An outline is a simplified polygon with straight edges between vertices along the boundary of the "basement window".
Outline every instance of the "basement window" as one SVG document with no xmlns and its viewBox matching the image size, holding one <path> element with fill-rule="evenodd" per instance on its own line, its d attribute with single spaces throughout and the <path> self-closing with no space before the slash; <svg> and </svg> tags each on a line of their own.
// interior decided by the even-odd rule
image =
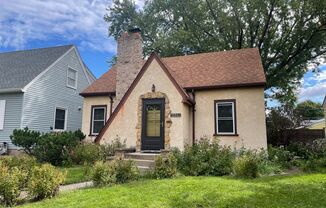
<svg viewBox="0 0 326 208">
<path fill-rule="evenodd" d="M 216 101 L 215 102 L 215 134 L 218 135 L 235 135 L 237 134 L 236 127 L 236 111 L 235 100 L 218 100 Z"/>
</svg>

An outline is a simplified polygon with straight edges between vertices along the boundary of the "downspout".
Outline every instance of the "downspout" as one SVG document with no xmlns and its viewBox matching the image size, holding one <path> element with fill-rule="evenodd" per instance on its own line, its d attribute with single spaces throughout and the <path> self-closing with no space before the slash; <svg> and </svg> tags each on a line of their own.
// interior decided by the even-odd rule
<svg viewBox="0 0 326 208">
<path fill-rule="evenodd" d="M 194 88 L 193 90 L 192 88 L 192 95 L 194 103 L 193 102 L 192 111 L 192 115 L 193 113 L 192 120 L 193 123 L 192 124 L 192 134 L 193 146 L 195 143 L 195 114 L 196 108 L 195 110 L 196 105 L 195 92 Z"/>
<path fill-rule="evenodd" d="M 110 97 L 110 116 L 111 116 L 113 109 L 113 99 L 111 95 Z"/>
</svg>

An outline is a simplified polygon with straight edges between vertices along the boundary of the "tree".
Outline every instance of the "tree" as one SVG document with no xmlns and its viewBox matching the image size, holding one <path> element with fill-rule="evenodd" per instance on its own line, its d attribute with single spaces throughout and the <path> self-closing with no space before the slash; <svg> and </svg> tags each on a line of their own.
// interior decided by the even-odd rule
<svg viewBox="0 0 326 208">
<path fill-rule="evenodd" d="M 109 12 L 104 18 L 109 24 L 109 35 L 118 38 L 121 32 L 133 27 L 141 27 L 144 41 L 144 51 L 146 56 L 153 51 L 158 51 L 162 57 L 182 55 L 185 48 L 194 53 L 217 51 L 255 47 L 259 48 L 267 80 L 266 90 L 273 93 L 266 94 L 277 98 L 281 103 L 288 102 L 293 104 L 296 97 L 294 89 L 298 87 L 308 65 L 313 65 L 316 70 L 320 60 L 326 53 L 326 0 L 320 0 L 227 0 L 147 0 L 143 10 L 137 10 L 135 3 L 130 0 L 114 0 Z"/>
<path fill-rule="evenodd" d="M 296 114 L 297 116 L 302 118 L 302 120 L 315 120 L 320 119 L 324 117 L 324 113 L 322 105 L 320 103 L 316 103 L 310 100 L 308 100 L 298 104 L 295 109 Z"/>
</svg>

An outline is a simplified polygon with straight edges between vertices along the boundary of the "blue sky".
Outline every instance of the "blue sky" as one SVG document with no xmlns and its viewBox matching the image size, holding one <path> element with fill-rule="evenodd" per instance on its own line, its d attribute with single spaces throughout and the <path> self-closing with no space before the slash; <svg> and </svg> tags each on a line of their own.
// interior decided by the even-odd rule
<svg viewBox="0 0 326 208">
<path fill-rule="evenodd" d="M 83 60 L 96 76 L 98 77 L 108 70 L 109 66 L 108 62 L 116 52 L 116 44 L 113 38 L 108 37 L 107 31 L 108 25 L 102 18 L 107 12 L 106 8 L 110 7 L 112 3 L 111 0 L 55 0 L 51 1 L 31 0 L 1 0 L 0 13 L 0 52 L 54 46 L 68 44 L 75 44 L 79 50 Z M 301 82 L 302 86 L 298 91 L 298 95 L 299 101 L 310 99 L 321 103 L 326 92 L 326 64 L 320 67 L 320 73 L 316 74 L 309 71 Z M 136 5 L 141 8 L 144 2 L 143 0 L 136 0 Z"/>
</svg>

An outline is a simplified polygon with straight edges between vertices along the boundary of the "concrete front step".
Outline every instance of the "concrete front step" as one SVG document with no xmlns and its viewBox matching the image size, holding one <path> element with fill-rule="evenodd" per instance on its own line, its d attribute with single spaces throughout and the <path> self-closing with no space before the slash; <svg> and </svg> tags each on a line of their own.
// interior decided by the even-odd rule
<svg viewBox="0 0 326 208">
<path fill-rule="evenodd" d="M 135 165 L 139 167 L 142 166 L 140 167 L 145 167 L 154 168 L 155 164 L 155 161 L 153 160 L 146 160 L 132 159 L 135 163 Z"/>
<path fill-rule="evenodd" d="M 161 154 L 151 153 L 127 153 L 123 156 L 126 156 L 124 157 L 128 159 L 139 160 L 150 160 L 154 161 L 156 157 L 160 155 Z"/>
<path fill-rule="evenodd" d="M 125 156 L 125 160 L 131 160 L 135 162 L 135 164 L 138 168 L 141 174 L 144 174 L 149 171 L 154 169 L 155 165 L 155 158 L 161 154 L 153 153 L 125 153 L 124 158 Z"/>
<path fill-rule="evenodd" d="M 138 169 L 141 175 L 143 175 L 147 173 L 152 170 L 154 169 L 146 166 L 137 166 Z"/>
</svg>

